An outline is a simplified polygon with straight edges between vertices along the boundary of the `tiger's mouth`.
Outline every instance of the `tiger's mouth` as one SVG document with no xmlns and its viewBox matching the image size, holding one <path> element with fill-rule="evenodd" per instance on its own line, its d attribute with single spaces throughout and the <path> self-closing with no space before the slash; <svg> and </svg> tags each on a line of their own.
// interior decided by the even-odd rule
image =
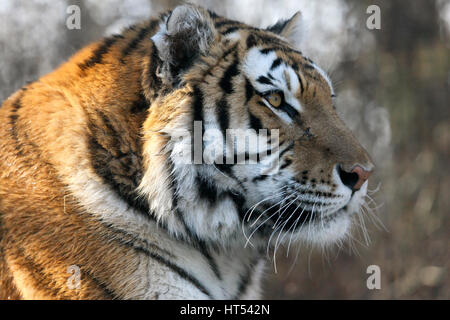
<svg viewBox="0 0 450 320">
<path fill-rule="evenodd" d="M 352 222 L 352 217 L 359 214 L 360 208 L 364 203 L 364 199 L 367 193 L 367 181 L 361 189 L 353 193 L 348 197 L 344 197 L 341 199 L 349 199 L 331 206 L 320 206 L 326 202 L 320 201 L 312 203 L 300 200 L 291 202 L 284 206 L 281 204 L 274 205 L 267 204 L 265 209 L 261 210 L 264 214 L 265 226 L 261 226 L 262 232 L 270 235 L 269 241 L 275 237 L 277 244 L 279 239 L 289 239 L 289 244 L 293 238 L 305 240 L 310 243 L 318 244 L 322 245 L 335 243 L 345 238 L 351 230 Z M 255 226 L 259 227 L 260 224 Z"/>
<path fill-rule="evenodd" d="M 257 229 L 264 235 L 270 235 L 269 243 L 274 236 L 274 234 L 281 235 L 281 239 L 291 239 L 293 235 L 295 239 L 303 238 L 309 242 L 323 244 L 336 242 L 343 238 L 348 234 L 352 221 L 351 217 L 358 212 L 362 201 L 366 194 L 367 183 L 360 191 L 353 192 L 351 196 L 340 198 L 349 200 L 326 206 L 326 198 L 320 199 L 316 202 L 311 202 L 306 200 L 286 201 L 267 203 L 261 206 L 258 211 L 253 213 L 253 221 L 249 221 L 252 235 Z M 286 237 L 289 233 L 292 236 Z"/>
<path fill-rule="evenodd" d="M 294 232 L 306 225 L 316 223 L 326 223 L 337 218 L 341 215 L 347 214 L 348 207 L 345 205 L 333 211 L 324 211 L 320 210 L 320 206 L 309 208 L 304 206 L 300 201 L 299 203 L 292 203 L 284 207 L 282 206 L 271 206 L 263 210 L 267 210 L 265 214 L 269 219 L 272 228 L 282 227 L 285 231 Z"/>
<path fill-rule="evenodd" d="M 248 243 L 257 230 L 263 238 L 268 238 L 268 243 L 275 246 L 276 249 L 279 244 L 287 241 L 290 245 L 292 241 L 296 242 L 301 239 L 305 240 L 310 243 L 321 244 L 329 244 L 334 243 L 345 237 L 350 230 L 351 222 L 351 210 L 345 205 L 333 211 L 327 212 L 305 207 L 300 203 L 293 203 L 283 207 L 266 205 L 269 207 L 257 212 L 255 219 L 250 222 L 250 233 L 246 235 Z"/>
</svg>

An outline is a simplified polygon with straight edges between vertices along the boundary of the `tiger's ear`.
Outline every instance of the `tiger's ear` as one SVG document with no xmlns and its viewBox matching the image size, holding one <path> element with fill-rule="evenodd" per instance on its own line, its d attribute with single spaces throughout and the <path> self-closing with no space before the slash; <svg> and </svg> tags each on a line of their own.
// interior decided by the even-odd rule
<svg viewBox="0 0 450 320">
<path fill-rule="evenodd" d="M 180 82 L 182 73 L 192 65 L 199 56 L 207 54 L 211 45 L 215 38 L 217 33 L 215 29 L 214 24 L 208 12 L 201 8 L 189 4 L 185 4 L 177 7 L 164 19 L 158 32 L 152 38 L 153 41 L 157 48 L 159 57 L 162 62 L 158 75 L 162 78 L 163 82 L 175 86 Z"/>
<path fill-rule="evenodd" d="M 286 20 L 281 20 L 272 26 L 269 27 L 265 30 L 273 32 L 287 39 L 294 47 L 299 48 L 302 38 L 302 33 L 303 29 L 302 22 L 303 21 L 301 12 L 297 11 L 290 19 Z"/>
</svg>

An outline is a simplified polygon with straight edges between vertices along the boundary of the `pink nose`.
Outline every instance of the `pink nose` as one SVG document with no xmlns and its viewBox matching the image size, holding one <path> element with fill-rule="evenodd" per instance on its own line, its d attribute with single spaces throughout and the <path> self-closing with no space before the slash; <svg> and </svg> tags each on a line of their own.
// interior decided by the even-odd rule
<svg viewBox="0 0 450 320">
<path fill-rule="evenodd" d="M 345 171 L 340 167 L 342 166 L 338 166 L 338 169 L 339 175 L 343 184 L 350 188 L 351 190 L 356 191 L 360 189 L 363 184 L 367 181 L 372 171 L 368 171 L 358 165 L 355 165 L 350 172 Z"/>
<path fill-rule="evenodd" d="M 353 190 L 359 190 L 361 187 L 368 179 L 371 174 L 371 171 L 366 171 L 365 169 L 360 166 L 355 166 L 351 172 L 354 173 L 356 173 L 358 175 L 358 179 L 356 183 L 353 187 Z"/>
</svg>

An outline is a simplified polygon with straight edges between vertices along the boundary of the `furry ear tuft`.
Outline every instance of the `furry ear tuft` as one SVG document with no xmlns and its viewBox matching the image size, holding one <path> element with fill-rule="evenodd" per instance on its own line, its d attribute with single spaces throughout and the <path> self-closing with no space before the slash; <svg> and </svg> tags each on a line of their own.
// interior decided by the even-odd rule
<svg viewBox="0 0 450 320">
<path fill-rule="evenodd" d="M 291 18 L 287 20 L 282 20 L 278 21 L 275 25 L 269 27 L 265 30 L 273 32 L 287 39 L 294 47 L 299 48 L 302 39 L 302 35 L 303 23 L 302 15 L 300 11 L 297 11 Z"/>
<path fill-rule="evenodd" d="M 165 83 L 175 86 L 180 82 L 182 73 L 191 66 L 199 55 L 206 55 L 217 34 L 212 19 L 207 11 L 194 5 L 186 4 L 177 7 L 165 18 L 160 26 L 160 30 L 152 37 L 158 51 L 159 56 L 163 64 L 159 71 L 159 75 Z"/>
</svg>

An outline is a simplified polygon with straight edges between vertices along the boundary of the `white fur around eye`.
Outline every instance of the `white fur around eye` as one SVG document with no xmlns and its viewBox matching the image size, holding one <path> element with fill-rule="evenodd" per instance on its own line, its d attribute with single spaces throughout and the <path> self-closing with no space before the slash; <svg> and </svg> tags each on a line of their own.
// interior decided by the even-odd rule
<svg viewBox="0 0 450 320">
<path fill-rule="evenodd" d="M 323 78 L 326 81 L 330 88 L 332 96 L 333 94 L 334 96 L 334 91 L 331 79 L 330 78 L 327 74 L 326 72 L 316 65 L 317 64 L 312 63 L 313 66 L 317 71 Z"/>
<path fill-rule="evenodd" d="M 236 41 L 240 39 L 241 35 L 239 31 L 235 31 L 235 32 L 230 33 L 225 36 L 225 38 L 232 41 Z"/>
<path fill-rule="evenodd" d="M 255 47 L 250 49 L 244 59 L 243 68 L 244 73 L 252 80 L 252 83 L 258 91 L 263 92 L 273 88 L 272 86 L 264 84 L 256 83 L 255 81 L 258 77 L 262 75 L 266 75 L 270 68 L 273 62 L 277 57 L 275 52 L 271 52 L 267 54 L 262 54 L 259 47 Z"/>
</svg>

